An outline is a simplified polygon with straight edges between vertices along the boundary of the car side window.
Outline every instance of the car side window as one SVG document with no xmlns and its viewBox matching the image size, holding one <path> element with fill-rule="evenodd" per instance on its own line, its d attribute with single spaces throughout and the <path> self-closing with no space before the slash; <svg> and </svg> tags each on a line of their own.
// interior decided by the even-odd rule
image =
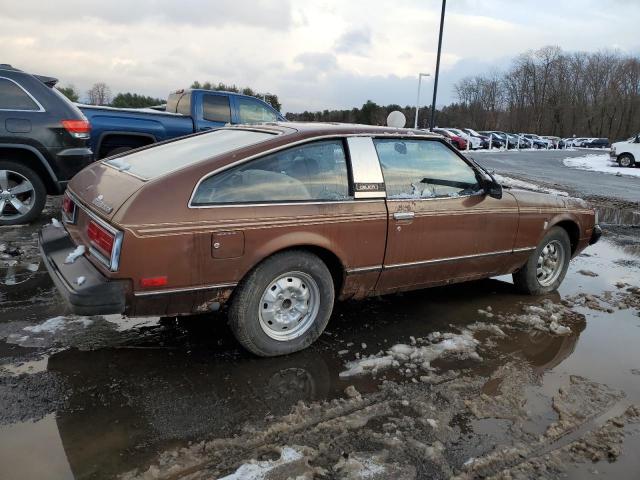
<svg viewBox="0 0 640 480">
<path fill-rule="evenodd" d="M 239 111 L 239 123 L 250 123 L 269 122 L 276 121 L 277 117 L 275 113 L 260 102 L 247 98 L 238 97 L 237 99 Z"/>
<path fill-rule="evenodd" d="M 454 197 L 474 193 L 481 189 L 474 169 L 443 144 L 437 141 L 415 139 L 373 139 L 382 168 L 388 199 L 413 199 L 447 197 Z"/>
<path fill-rule="evenodd" d="M 315 142 L 287 149 L 246 163 L 208 178 L 199 185 L 192 201 L 192 205 L 207 205 L 237 203 L 255 203 L 311 201 L 338 201 L 350 198 L 347 166 L 344 147 L 341 139 Z"/>
<path fill-rule="evenodd" d="M 15 83 L 7 79 L 0 79 L 0 110 L 16 110 L 35 111 L 39 110 L 39 106 L 34 101 L 24 90 Z"/>
<path fill-rule="evenodd" d="M 209 121 L 227 123 L 231 123 L 231 114 L 229 100 L 228 96 L 220 95 L 213 95 L 207 94 L 203 96 L 203 118 Z"/>
</svg>

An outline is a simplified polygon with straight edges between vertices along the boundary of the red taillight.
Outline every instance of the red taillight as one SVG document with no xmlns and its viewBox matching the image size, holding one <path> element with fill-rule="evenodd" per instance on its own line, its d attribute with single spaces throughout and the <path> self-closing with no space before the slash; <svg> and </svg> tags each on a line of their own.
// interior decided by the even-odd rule
<svg viewBox="0 0 640 480">
<path fill-rule="evenodd" d="M 157 277 L 142 278 L 140 281 L 140 285 L 144 288 L 153 287 L 166 286 L 168 282 L 167 276 L 161 276 Z"/>
<path fill-rule="evenodd" d="M 64 195 L 62 203 L 62 210 L 64 219 L 69 223 L 75 223 L 75 214 L 76 206 L 74 202 L 68 195 Z"/>
<path fill-rule="evenodd" d="M 63 127 L 73 136 L 77 138 L 89 138 L 89 135 L 91 128 L 89 121 L 85 120 L 62 120 L 61 122 Z"/>
<path fill-rule="evenodd" d="M 107 259 L 111 259 L 111 257 L 115 240 L 115 236 L 111 233 L 93 221 L 90 221 L 87 230 L 87 234 L 91 244 L 95 248 L 102 254 L 106 255 Z"/>
</svg>

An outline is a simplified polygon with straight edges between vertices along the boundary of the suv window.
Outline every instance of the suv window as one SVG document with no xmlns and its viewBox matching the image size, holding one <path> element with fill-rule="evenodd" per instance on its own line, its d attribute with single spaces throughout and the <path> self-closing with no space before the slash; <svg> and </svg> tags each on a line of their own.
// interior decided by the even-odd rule
<svg viewBox="0 0 640 480">
<path fill-rule="evenodd" d="M 180 114 L 188 116 L 191 115 L 191 93 L 184 93 L 180 98 L 177 103 L 176 112 Z"/>
<path fill-rule="evenodd" d="M 349 198 L 348 173 L 344 148 L 341 139 L 316 142 L 292 148 L 257 159 L 209 178 L 202 182 L 194 196 L 193 204 L 200 205 L 234 203 L 257 203 L 291 201 L 319 201 L 344 200 Z"/>
<path fill-rule="evenodd" d="M 239 111 L 239 123 L 250 123 L 269 122 L 276 121 L 277 117 L 274 112 L 258 101 L 247 98 L 238 97 L 237 99 Z"/>
<path fill-rule="evenodd" d="M 35 111 L 39 110 L 39 106 L 34 101 L 22 88 L 12 81 L 0 77 L 0 110 L 20 110 Z"/>
<path fill-rule="evenodd" d="M 373 139 L 382 168 L 387 192 L 387 198 L 393 199 L 412 198 L 453 197 L 466 194 L 471 194 L 481 189 L 474 170 L 469 165 L 443 144 L 437 141 L 424 140 L 396 139 Z"/>
<path fill-rule="evenodd" d="M 204 119 L 210 121 L 227 123 L 231 122 L 231 116 L 229 100 L 228 96 L 218 95 L 203 95 L 203 115 Z"/>
</svg>

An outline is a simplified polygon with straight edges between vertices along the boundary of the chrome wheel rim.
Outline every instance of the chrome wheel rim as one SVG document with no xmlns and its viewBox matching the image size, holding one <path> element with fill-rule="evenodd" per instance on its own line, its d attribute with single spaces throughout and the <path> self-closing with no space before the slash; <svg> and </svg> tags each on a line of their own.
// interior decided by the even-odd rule
<svg viewBox="0 0 640 480">
<path fill-rule="evenodd" d="M 13 220 L 24 216 L 30 212 L 34 205 L 35 201 L 35 190 L 32 184 L 26 177 L 19 173 L 11 170 L 0 170 L 0 220 Z"/>
<path fill-rule="evenodd" d="M 559 277 L 562 271 L 565 261 L 565 251 L 563 245 L 557 240 L 551 240 L 541 251 L 537 261 L 536 273 L 538 282 L 540 285 L 544 287 L 552 285 Z"/>
<path fill-rule="evenodd" d="M 629 167 L 631 163 L 630 159 L 628 156 L 624 156 L 620 158 L 620 165 L 623 167 Z"/>
<path fill-rule="evenodd" d="M 259 307 L 259 317 L 260 325 L 265 334 L 271 338 L 280 341 L 289 341 L 302 335 L 309 329 L 316 319 L 319 309 L 319 288 L 315 280 L 309 275 L 303 272 L 289 272 L 280 276 L 269 284 L 262 295 Z"/>
</svg>

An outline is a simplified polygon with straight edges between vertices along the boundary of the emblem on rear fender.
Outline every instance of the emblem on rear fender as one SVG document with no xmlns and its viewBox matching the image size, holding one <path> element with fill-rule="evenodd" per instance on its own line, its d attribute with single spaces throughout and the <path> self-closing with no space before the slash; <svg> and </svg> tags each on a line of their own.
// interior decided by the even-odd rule
<svg viewBox="0 0 640 480">
<path fill-rule="evenodd" d="M 92 204 L 108 214 L 112 212 L 113 208 L 109 205 L 103 200 L 103 195 L 100 195 L 93 199 Z"/>
</svg>

